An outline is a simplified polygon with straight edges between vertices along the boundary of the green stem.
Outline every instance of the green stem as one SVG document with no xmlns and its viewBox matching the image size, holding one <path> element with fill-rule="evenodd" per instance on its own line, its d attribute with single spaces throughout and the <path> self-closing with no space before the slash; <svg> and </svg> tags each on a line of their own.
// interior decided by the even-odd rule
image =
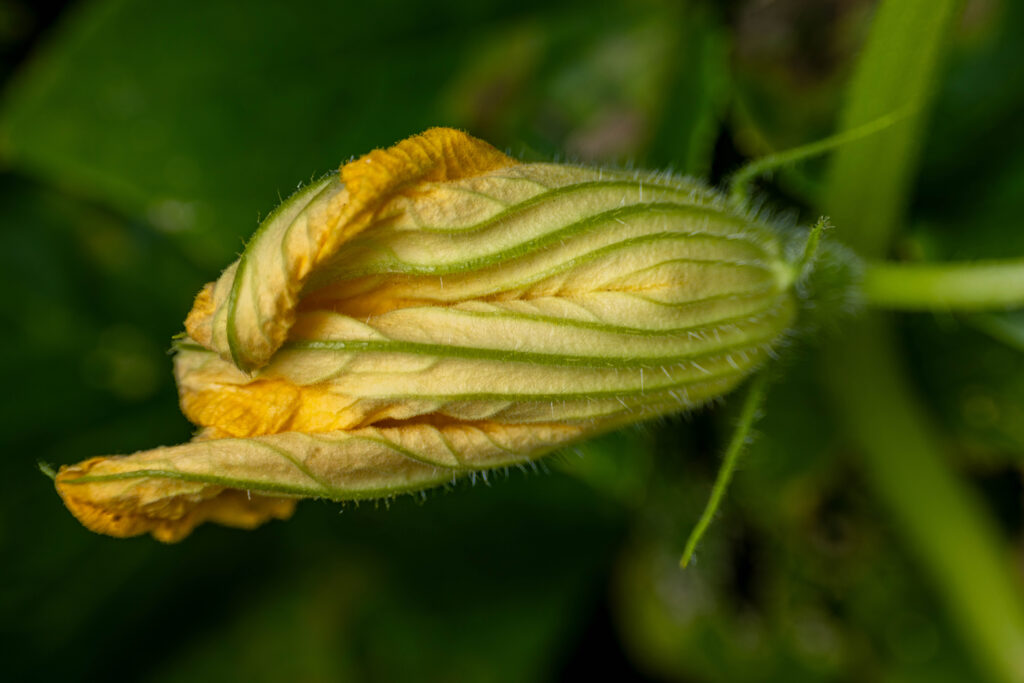
<svg viewBox="0 0 1024 683">
<path fill-rule="evenodd" d="M 761 372 L 753 378 L 742 408 L 740 416 L 715 481 L 710 499 L 706 505 L 700 518 L 688 538 L 680 564 L 683 569 L 687 567 L 695 551 L 697 545 L 705 533 L 718 509 L 731 480 L 743 448 L 748 442 L 751 430 L 758 417 L 764 402 L 767 381 L 765 372 Z"/>
<path fill-rule="evenodd" d="M 973 494 L 959 482 L 944 459 L 942 443 L 910 389 L 895 353 L 890 328 L 880 317 L 872 316 L 847 328 L 835 351 L 844 358 L 841 363 L 833 353 L 825 364 L 826 379 L 847 434 L 859 445 L 869 483 L 886 507 L 923 568 L 928 571 L 957 628 L 993 681 L 1024 682 L 1024 613 L 1021 609 L 1020 588 L 1011 572 L 1013 566 L 1001 538 Z"/>
<path fill-rule="evenodd" d="M 872 263 L 867 266 L 862 283 L 862 295 L 869 305 L 880 308 L 907 310 L 974 311 L 1011 308 L 1024 306 L 1024 259 L 989 261 L 960 264 L 912 264 Z"/>
<path fill-rule="evenodd" d="M 1020 590 L 1005 550 L 1005 545 L 967 487 L 957 479 L 944 458 L 942 446 L 900 366 L 889 326 L 877 314 L 853 325 L 827 349 L 823 359 L 827 385 L 849 436 L 860 448 L 866 478 L 900 530 L 952 617 L 952 622 L 990 679 L 998 681 L 1024 681 L 1024 612 Z M 869 36 L 848 91 L 840 128 L 850 129 L 891 111 L 910 106 L 916 113 L 870 138 L 838 150 L 830 170 L 823 210 L 841 230 L 841 237 L 864 258 L 884 258 L 906 208 L 933 88 L 960 4 L 959 0 L 885 0 L 878 6 Z"/>
</svg>

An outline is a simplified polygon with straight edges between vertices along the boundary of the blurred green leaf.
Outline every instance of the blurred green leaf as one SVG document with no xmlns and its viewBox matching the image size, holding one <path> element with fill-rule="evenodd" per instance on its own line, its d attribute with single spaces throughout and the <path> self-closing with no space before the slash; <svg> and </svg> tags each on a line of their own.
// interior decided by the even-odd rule
<svg viewBox="0 0 1024 683">
<path fill-rule="evenodd" d="M 590 12 L 554 12 L 540 21 L 538 17 L 516 24 L 501 27 L 475 39 L 474 58 L 465 63 L 445 97 L 448 115 L 500 146 L 526 144 L 530 154 L 543 159 L 565 155 L 577 161 L 672 167 L 678 171 L 702 175 L 708 171 L 715 131 L 728 91 L 725 33 L 715 13 L 700 3 L 653 2 L 596 4 Z"/>
<path fill-rule="evenodd" d="M 937 317 L 906 321 L 905 326 L 912 347 L 927 348 L 930 352 L 911 355 L 916 380 L 924 387 L 928 401 L 959 448 L 959 454 L 969 462 L 987 468 L 1004 464 L 1021 465 L 1024 461 L 1024 375 L 1021 343 L 1024 333 L 1020 314 L 986 314 L 967 318 Z"/>
<path fill-rule="evenodd" d="M 883 256 L 899 222 L 903 220 L 922 137 L 927 107 L 938 77 L 939 60 L 955 15 L 956 2 L 924 3 L 902 0 L 887 0 L 878 7 L 867 42 L 845 96 L 846 100 L 839 130 L 848 130 L 886 115 L 905 110 L 915 112 L 891 127 L 856 144 L 840 148 L 833 157 L 827 191 L 822 204 L 847 243 L 855 247 L 863 257 Z"/>
<path fill-rule="evenodd" d="M 434 6 L 390 0 L 372 5 L 313 0 L 296 7 L 274 3 L 249 3 L 242 14 L 234 2 L 155 3 L 101 0 L 80 4 L 8 89 L 0 118 L 0 155 L 7 161 L 132 216 L 141 217 L 182 244 L 195 262 L 212 271 L 227 264 L 262 216 L 297 185 L 332 169 L 349 157 L 449 121 L 440 115 L 438 95 L 459 66 L 480 21 L 524 15 L 541 3 L 455 2 Z"/>
<path fill-rule="evenodd" d="M 1024 80 L 1024 48 L 1018 27 L 1024 24 L 1024 4 L 1010 0 L 975 2 L 966 2 L 953 42 L 948 72 L 937 91 L 928 144 L 922 151 L 922 171 L 914 199 L 915 210 L 927 224 L 937 250 L 933 258 L 960 259 L 1024 254 L 1024 233 L 1018 228 L 1024 188 L 1024 129 L 1018 124 L 1024 114 L 1024 89 L 1007 85 Z"/>
<path fill-rule="evenodd" d="M 563 477 L 525 477 L 515 474 L 485 493 L 465 487 L 453 493 L 432 496 L 425 505 L 405 498 L 384 511 L 365 506 L 338 515 L 333 504 L 308 505 L 284 528 L 271 532 L 271 541 L 285 559 L 262 570 L 257 583 L 229 598 L 227 609 L 200 628 L 178 635 L 181 650 L 169 652 L 146 665 L 157 680 L 222 680 L 226 676 L 258 681 L 355 679 L 398 681 L 506 681 L 543 680 L 560 665 L 561 653 L 582 626 L 578 615 L 600 589 L 606 563 L 616 537 L 613 507 L 594 514 L 592 493 Z"/>
<path fill-rule="evenodd" d="M 1016 123 L 1024 109 L 1024 92 L 1004 86 L 1024 68 L 1024 49 L 1014 28 L 1024 19 L 1024 5 L 1012 2 L 971 4 L 960 23 L 949 74 L 938 91 L 929 143 L 923 150 L 921 179 L 915 207 L 923 218 L 897 246 L 902 255 L 911 260 L 962 260 L 1024 256 L 1024 231 L 1017 229 L 1024 206 L 1024 140 Z M 926 397 L 960 447 L 960 455 L 985 469 L 1024 460 L 1024 413 L 1024 364 L 1020 363 L 1021 329 L 1019 313 L 1004 313 L 955 318 L 943 317 L 907 320 L 910 347 L 930 351 L 910 356 L 919 382 L 926 388 Z"/>
<path fill-rule="evenodd" d="M 1024 352 L 1024 311 L 1019 310 L 1005 313 L 986 313 L 969 316 L 966 321 L 975 328 L 987 334 L 992 338 L 1019 352 Z"/>
<path fill-rule="evenodd" d="M 670 680 L 789 681 L 854 681 L 865 680 L 948 681 L 969 680 L 976 675 L 946 620 L 936 617 L 935 599 L 919 583 L 909 558 L 889 553 L 890 540 L 867 489 L 839 458 L 836 424 L 819 409 L 823 399 L 816 375 L 816 349 L 804 340 L 782 358 L 783 371 L 771 388 L 758 432 L 744 457 L 719 518 L 699 549 L 693 567 L 681 573 L 677 566 L 682 540 L 695 521 L 713 479 L 715 458 L 704 468 L 693 444 L 682 446 L 679 469 L 660 466 L 644 507 L 647 523 L 638 525 L 617 572 L 616 603 L 623 639 L 645 670 Z M 731 405 L 713 415 L 721 433 L 728 436 L 739 406 Z M 674 451 L 662 442 L 658 451 Z"/>
</svg>

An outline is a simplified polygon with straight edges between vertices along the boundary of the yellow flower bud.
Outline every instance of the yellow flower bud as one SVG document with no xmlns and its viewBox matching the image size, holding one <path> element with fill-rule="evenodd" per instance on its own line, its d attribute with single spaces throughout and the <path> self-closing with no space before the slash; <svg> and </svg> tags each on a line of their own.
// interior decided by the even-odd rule
<svg viewBox="0 0 1024 683">
<path fill-rule="evenodd" d="M 387 496 L 449 482 L 466 473 L 528 461 L 559 447 L 625 424 L 694 407 L 725 393 L 756 369 L 791 324 L 795 313 L 792 271 L 772 230 L 733 208 L 715 190 L 664 174 L 602 170 L 562 164 L 523 164 L 456 130 L 434 128 L 387 149 L 372 152 L 293 195 L 264 221 L 239 260 L 199 294 L 186 322 L 188 337 L 176 345 L 175 370 L 184 414 L 202 429 L 191 443 L 118 457 L 97 458 L 60 470 L 56 487 L 73 513 L 91 530 L 121 536 L 150 532 L 161 541 L 178 541 L 204 520 L 246 528 L 290 515 L 297 497 L 357 499 Z"/>
</svg>

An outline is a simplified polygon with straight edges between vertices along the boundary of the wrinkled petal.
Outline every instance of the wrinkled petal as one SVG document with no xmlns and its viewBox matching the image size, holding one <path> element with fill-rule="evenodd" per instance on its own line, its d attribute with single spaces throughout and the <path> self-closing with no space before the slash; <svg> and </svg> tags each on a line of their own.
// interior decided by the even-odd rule
<svg viewBox="0 0 1024 683">
<path fill-rule="evenodd" d="M 223 438 L 197 440 L 180 446 L 154 449 L 124 457 L 95 458 L 75 466 L 62 468 L 57 478 L 57 488 L 71 512 L 90 530 L 121 537 L 150 533 L 165 543 L 180 540 L 204 520 L 249 529 L 269 520 L 290 517 L 297 497 L 321 497 L 347 500 L 383 497 L 453 481 L 459 475 L 486 468 L 522 463 L 531 454 L 569 444 L 584 434 L 584 429 L 559 424 L 522 426 L 482 423 L 478 424 L 412 425 L 307 434 L 291 432 L 245 439 Z"/>
<path fill-rule="evenodd" d="M 149 532 L 162 540 L 177 540 L 205 520 L 245 527 L 290 514 L 296 497 L 347 499 L 387 496 L 448 482 L 469 472 L 524 462 L 580 439 L 632 422 L 695 407 L 728 392 L 762 364 L 790 327 L 796 314 L 792 272 L 773 230 L 727 203 L 718 193 L 688 179 L 659 174 L 516 162 L 485 143 L 450 129 L 432 129 L 388 149 L 374 151 L 294 195 L 266 219 L 237 262 L 200 293 L 185 324 L 189 336 L 176 344 L 175 369 L 183 413 L 203 430 L 192 443 L 120 457 L 100 458 L 60 471 L 57 487 L 71 511 L 91 529 L 118 536 Z"/>
<path fill-rule="evenodd" d="M 202 290 L 185 324 L 191 336 L 248 371 L 263 366 L 284 340 L 291 323 L 299 293 L 312 271 L 336 254 L 339 247 L 372 223 L 389 215 L 391 202 L 417 192 L 426 185 L 468 177 L 516 163 L 484 142 L 454 130 L 434 128 L 385 150 L 376 150 L 342 167 L 340 175 L 327 177 L 304 188 L 275 210 L 252 238 L 242 257 L 215 282 Z"/>
</svg>

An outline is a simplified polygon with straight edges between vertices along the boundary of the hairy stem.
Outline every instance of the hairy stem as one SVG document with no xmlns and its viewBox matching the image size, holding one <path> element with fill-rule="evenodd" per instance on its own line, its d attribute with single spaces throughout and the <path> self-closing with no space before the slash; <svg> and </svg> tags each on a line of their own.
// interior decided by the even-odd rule
<svg viewBox="0 0 1024 683">
<path fill-rule="evenodd" d="M 743 405 L 740 416 L 718 472 L 711 496 L 700 518 L 688 538 L 680 564 L 685 569 L 691 560 L 697 546 L 713 519 L 728 487 L 744 446 L 749 443 L 751 429 L 759 417 L 764 400 L 767 381 L 765 372 L 760 372 L 752 381 Z"/>
</svg>

